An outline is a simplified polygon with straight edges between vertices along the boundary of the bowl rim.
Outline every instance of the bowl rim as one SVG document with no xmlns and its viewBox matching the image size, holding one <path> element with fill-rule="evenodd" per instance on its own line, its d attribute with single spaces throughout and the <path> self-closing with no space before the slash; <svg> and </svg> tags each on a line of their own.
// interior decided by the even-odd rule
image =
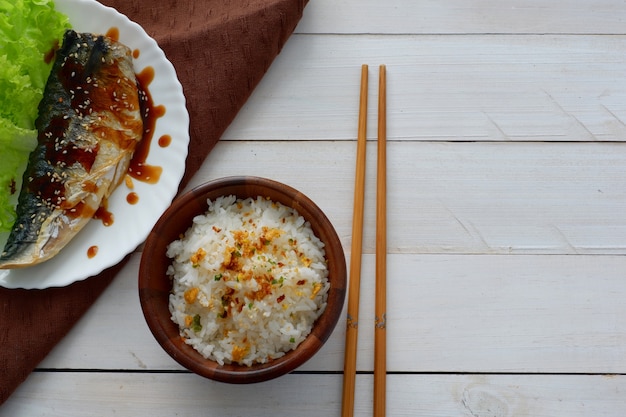
<svg viewBox="0 0 626 417">
<path fill-rule="evenodd" d="M 161 216 L 147 237 L 141 256 L 138 278 L 139 296 L 142 312 L 151 333 L 164 350 L 178 363 L 194 373 L 216 381 L 239 384 L 260 382 L 272 379 L 293 371 L 314 356 L 335 329 L 343 310 L 347 288 L 347 276 L 345 254 L 339 238 L 330 220 L 313 201 L 301 192 L 286 184 L 263 177 L 249 176 L 230 176 L 210 180 L 193 188 L 177 197 Z M 204 357 L 192 347 L 181 341 L 178 327 L 164 311 L 163 306 L 169 312 L 166 301 L 169 293 L 162 277 L 155 277 L 152 271 L 159 263 L 172 262 L 164 255 L 165 246 L 175 239 L 168 240 L 164 232 L 171 216 L 189 212 L 202 215 L 208 208 L 207 199 L 234 194 L 239 198 L 252 197 L 254 193 L 247 191 L 263 187 L 271 200 L 283 199 L 282 203 L 295 208 L 311 225 L 316 235 L 324 242 L 331 283 L 326 309 L 315 323 L 311 332 L 297 348 L 270 362 L 249 367 L 244 365 L 221 365 Z M 169 226 L 171 235 L 173 230 L 184 233 L 191 225 L 193 216 L 185 223 L 181 223 L 174 227 Z M 335 248 L 330 257 L 328 248 Z M 239 190 L 239 195 L 227 190 Z"/>
</svg>

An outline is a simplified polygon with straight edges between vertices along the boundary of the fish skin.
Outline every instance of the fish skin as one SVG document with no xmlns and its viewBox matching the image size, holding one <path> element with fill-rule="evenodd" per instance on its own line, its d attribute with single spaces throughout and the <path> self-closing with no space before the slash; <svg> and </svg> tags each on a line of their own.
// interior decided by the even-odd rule
<svg viewBox="0 0 626 417">
<path fill-rule="evenodd" d="M 80 33 L 70 30 L 65 34 L 62 46 L 57 53 L 39 108 L 39 115 L 35 123 L 38 133 L 38 144 L 30 155 L 18 199 L 17 218 L 0 257 L 0 269 L 20 268 L 40 263 L 53 257 L 84 227 L 124 178 L 136 147 L 143 135 L 143 126 L 141 104 L 142 96 L 138 88 L 132 61 L 132 53 L 126 46 L 106 37 Z"/>
</svg>

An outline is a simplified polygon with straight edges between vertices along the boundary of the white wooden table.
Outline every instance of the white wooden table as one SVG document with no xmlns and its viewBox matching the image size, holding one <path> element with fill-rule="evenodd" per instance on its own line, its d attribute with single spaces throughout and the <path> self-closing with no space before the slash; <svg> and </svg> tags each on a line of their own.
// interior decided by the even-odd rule
<svg viewBox="0 0 626 417">
<path fill-rule="evenodd" d="M 372 411 L 373 327 L 362 324 L 373 316 L 374 273 L 376 86 L 378 64 L 387 64 L 388 96 L 388 339 L 387 416 L 626 416 L 626 137 L 626 2 L 616 0 L 311 0 L 297 30 L 190 186 L 221 176 L 244 174 L 267 176 L 298 188 L 321 206 L 335 225 L 349 257 L 360 65 L 370 64 L 370 118 L 363 268 L 355 416 L 370 416 Z M 163 352 L 149 332 L 139 306 L 136 282 L 140 253 L 135 253 L 127 266 L 88 313 L 0 409 L 1 416 L 335 416 L 340 414 L 345 325 L 340 324 L 324 348 L 309 362 L 293 373 L 267 383 L 243 386 L 216 383 L 188 373 Z"/>
</svg>

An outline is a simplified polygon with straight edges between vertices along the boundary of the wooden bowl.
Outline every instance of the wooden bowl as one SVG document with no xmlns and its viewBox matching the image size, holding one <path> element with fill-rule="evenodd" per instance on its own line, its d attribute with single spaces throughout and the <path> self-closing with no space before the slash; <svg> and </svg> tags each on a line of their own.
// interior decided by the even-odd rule
<svg viewBox="0 0 626 417">
<path fill-rule="evenodd" d="M 169 355 L 181 365 L 197 374 L 213 380 L 235 384 L 254 383 L 272 379 L 290 372 L 312 357 L 322 346 L 334 330 L 342 311 L 345 298 L 347 281 L 345 257 L 340 241 L 331 223 L 322 211 L 307 197 L 289 186 L 267 179 L 255 177 L 228 177 L 206 183 L 178 197 L 160 218 L 147 238 L 141 259 L 138 282 L 140 303 L 148 326 L 158 342 Z M 297 348 L 268 363 L 249 366 L 232 364 L 222 365 L 205 358 L 181 338 L 178 325 L 172 321 L 168 305 L 172 282 L 166 271 L 172 260 L 166 256 L 166 248 L 191 226 L 193 217 L 204 213 L 208 210 L 207 199 L 213 200 L 224 195 L 235 195 L 239 198 L 262 196 L 296 209 L 310 224 L 315 234 L 324 242 L 329 272 L 330 287 L 326 309 L 315 323 L 311 333 Z"/>
</svg>

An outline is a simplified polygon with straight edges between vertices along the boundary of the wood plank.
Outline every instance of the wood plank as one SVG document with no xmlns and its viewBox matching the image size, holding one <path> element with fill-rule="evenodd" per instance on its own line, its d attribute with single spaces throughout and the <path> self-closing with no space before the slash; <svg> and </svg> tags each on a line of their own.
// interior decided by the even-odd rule
<svg viewBox="0 0 626 417">
<path fill-rule="evenodd" d="M 623 141 L 626 135 L 626 37 L 622 36 L 383 36 L 316 36 L 296 35 L 291 38 L 236 119 L 222 137 L 227 140 L 352 140 L 356 135 L 360 65 L 369 64 L 374 78 L 379 64 L 386 64 L 388 76 L 388 139 L 407 141 Z M 369 123 L 376 120 L 376 106 L 370 105 Z M 371 83 L 370 95 L 374 104 L 376 83 Z M 368 137 L 375 138 L 375 130 L 371 124 Z"/>
<path fill-rule="evenodd" d="M 390 142 L 388 146 L 388 246 L 391 253 L 463 253 L 626 254 L 626 210 L 620 209 L 626 206 L 626 156 L 620 143 L 450 143 L 426 142 L 422 143 Z M 350 245 L 355 142 L 300 142 L 293 144 L 247 141 L 220 143 L 189 186 L 194 186 L 208 179 L 232 175 L 252 175 L 267 176 L 291 185 L 308 195 L 325 211 L 335 226 L 345 247 Z M 368 148 L 365 209 L 364 252 L 373 253 L 375 249 L 375 146 Z M 293 158 L 294 149 L 299 155 L 298 163 L 287 170 L 282 162 Z"/>
<path fill-rule="evenodd" d="M 225 417 L 249 415 L 260 417 L 325 416 L 338 415 L 340 410 L 341 375 L 288 375 L 273 381 L 251 385 L 231 385 L 216 383 L 187 374 L 69 373 L 34 373 L 2 407 L 2 416 L 54 416 L 73 417 L 137 415 L 194 417 L 199 415 Z M 626 388 L 626 376 L 592 376 L 556 375 L 552 376 L 502 375 L 388 375 L 387 415 L 412 417 L 427 416 L 494 416 L 575 417 L 589 416 L 622 417 L 626 406 L 623 393 Z M 357 375 L 355 416 L 371 416 L 372 375 Z"/>
<path fill-rule="evenodd" d="M 496 0 L 449 0 L 443 1 L 431 0 L 421 1 L 417 4 L 412 0 L 390 0 L 383 2 L 375 0 L 346 0 L 339 2 L 332 0 L 316 0 L 310 2 L 305 10 L 304 16 L 297 29 L 298 33 L 321 33 L 344 34 L 364 33 L 433 34 L 513 33 L 546 34 L 556 33 L 623 34 L 626 10 L 620 0 L 596 0 L 591 2 L 583 0 L 559 0 L 547 2 L 540 0 L 526 0 L 513 3 Z"/>
<path fill-rule="evenodd" d="M 623 272 L 626 268 L 626 256 L 529 255 L 427 255 L 393 254 L 388 257 L 388 370 L 394 372 L 455 372 L 626 373 L 626 288 L 623 281 Z M 82 369 L 181 370 L 179 366 L 162 351 L 148 330 L 139 307 L 136 286 L 136 273 L 139 256 L 135 255 L 109 288 L 66 337 L 41 364 L 39 368 Z M 372 372 L 373 366 L 374 255 L 365 255 L 363 260 L 357 370 Z M 341 322 L 323 349 L 299 370 L 340 372 L 343 368 L 343 349 L 345 338 L 345 324 Z"/>
</svg>

